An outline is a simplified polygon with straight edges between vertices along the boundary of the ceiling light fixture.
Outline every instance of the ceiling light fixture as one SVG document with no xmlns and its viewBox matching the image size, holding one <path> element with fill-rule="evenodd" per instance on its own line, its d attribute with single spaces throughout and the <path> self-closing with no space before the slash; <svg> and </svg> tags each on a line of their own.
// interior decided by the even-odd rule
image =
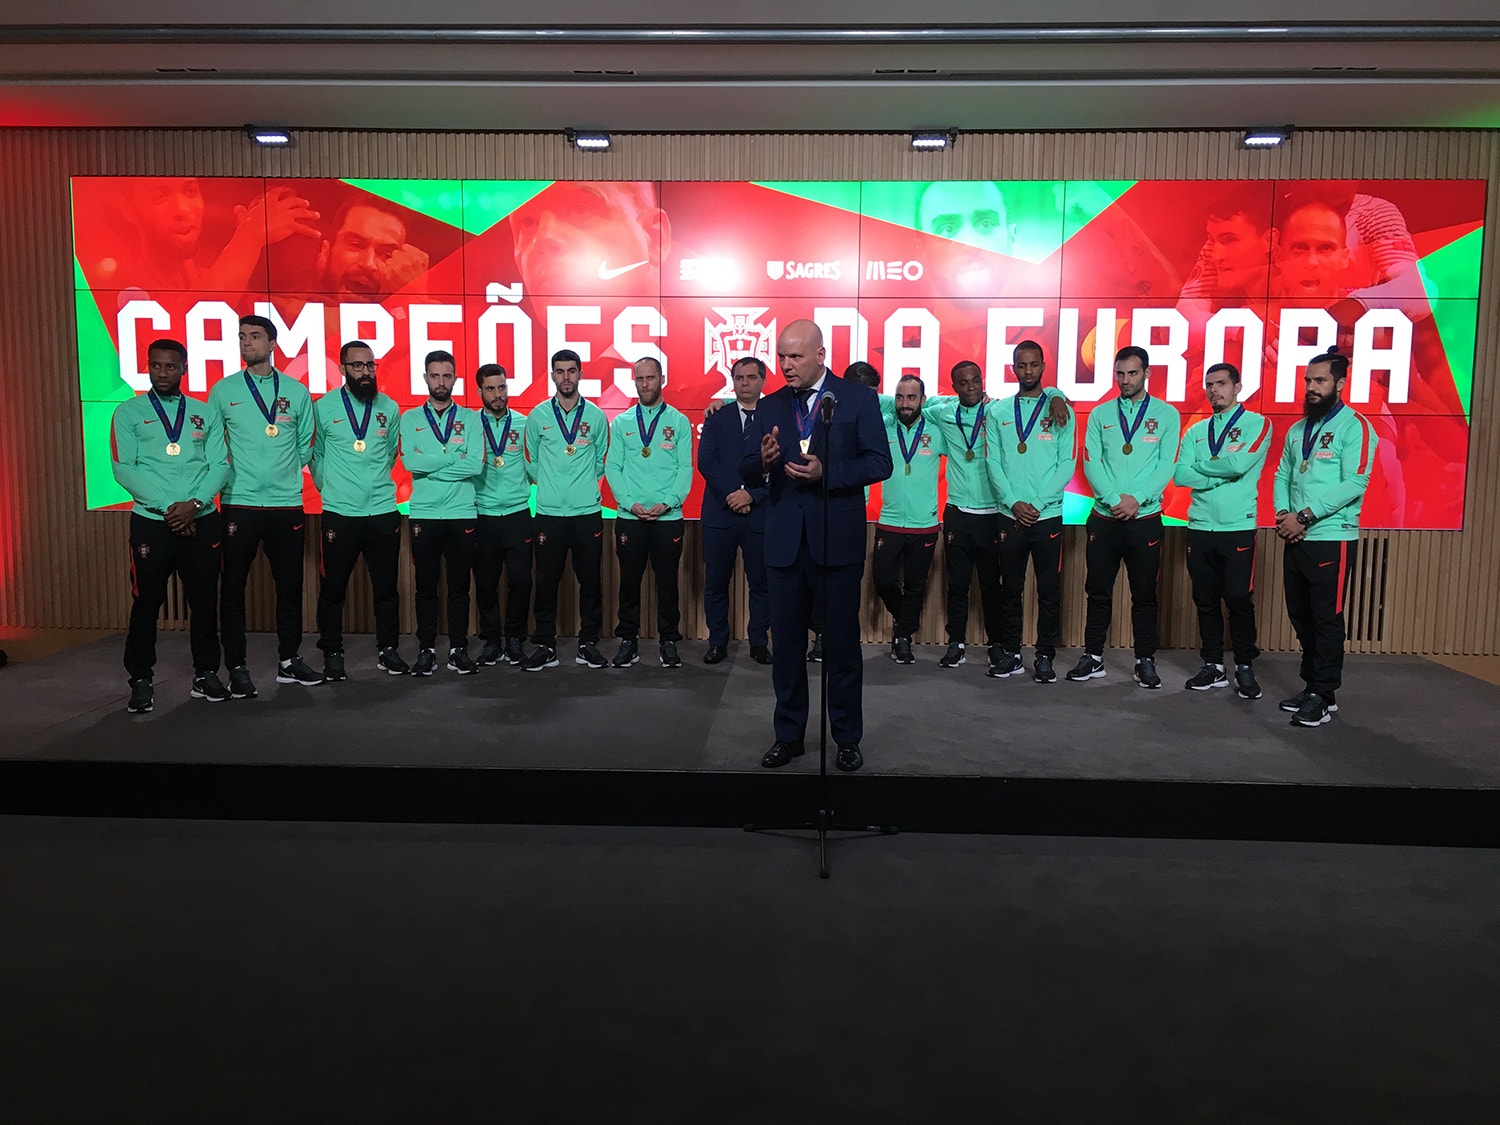
<svg viewBox="0 0 1500 1125">
<path fill-rule="evenodd" d="M 1260 149 L 1277 147 L 1283 144 L 1289 139 L 1293 127 L 1289 125 L 1281 127 L 1255 128 L 1246 130 L 1242 137 L 1242 147 L 1249 149 Z"/>
<path fill-rule="evenodd" d="M 578 149 L 592 151 L 606 151 L 610 149 L 612 144 L 610 134 L 606 132 L 588 132 L 569 128 L 565 133 L 568 142 Z"/>
<path fill-rule="evenodd" d="M 957 130 L 951 129 L 943 131 L 935 131 L 913 132 L 910 139 L 910 148 L 914 150 L 942 150 L 947 148 L 956 141 Z"/>
<path fill-rule="evenodd" d="M 292 137 L 289 131 L 283 128 L 266 126 L 247 125 L 243 128 L 247 136 L 259 145 L 270 147 L 286 147 L 292 145 Z"/>
</svg>

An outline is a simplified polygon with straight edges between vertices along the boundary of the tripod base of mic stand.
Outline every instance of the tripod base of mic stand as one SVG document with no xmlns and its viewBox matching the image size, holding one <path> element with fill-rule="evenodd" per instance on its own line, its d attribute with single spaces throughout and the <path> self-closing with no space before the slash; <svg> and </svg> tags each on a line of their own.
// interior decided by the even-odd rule
<svg viewBox="0 0 1500 1125">
<path fill-rule="evenodd" d="M 835 818 L 835 810 L 820 807 L 813 822 L 783 825 L 745 825 L 745 832 L 806 831 L 815 832 L 819 853 L 819 878 L 826 879 L 830 878 L 829 850 L 829 832 L 853 834 L 856 838 L 879 835 L 888 836 L 899 834 L 899 828 L 892 825 L 863 825 L 838 823 Z"/>
</svg>

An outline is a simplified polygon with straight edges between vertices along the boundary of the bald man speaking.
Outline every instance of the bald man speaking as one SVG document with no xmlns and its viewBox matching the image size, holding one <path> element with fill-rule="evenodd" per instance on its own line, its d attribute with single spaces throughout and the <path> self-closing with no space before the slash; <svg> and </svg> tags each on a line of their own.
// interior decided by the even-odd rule
<svg viewBox="0 0 1500 1125">
<path fill-rule="evenodd" d="M 859 641 L 859 603 L 866 548 L 864 488 L 891 476 L 892 463 L 877 394 L 870 388 L 838 377 L 826 368 L 822 331 L 808 319 L 789 323 L 777 339 L 778 363 L 787 385 L 764 398 L 747 428 L 741 473 L 747 485 L 768 488 L 764 542 L 772 636 L 775 740 L 760 764 L 776 769 L 804 753 L 809 707 L 807 664 L 802 655 L 814 598 L 827 585 L 824 656 L 828 677 L 828 721 L 838 749 L 835 765 L 846 772 L 862 766 L 862 660 Z M 823 490 L 826 476 L 828 537 L 825 543 Z M 830 411 L 831 421 L 825 436 L 822 416 Z"/>
</svg>

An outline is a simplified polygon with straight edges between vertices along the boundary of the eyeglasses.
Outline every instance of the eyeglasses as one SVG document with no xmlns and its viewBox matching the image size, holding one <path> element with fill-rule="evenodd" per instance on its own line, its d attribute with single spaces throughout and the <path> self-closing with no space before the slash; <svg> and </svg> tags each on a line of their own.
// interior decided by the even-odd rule
<svg viewBox="0 0 1500 1125">
<path fill-rule="evenodd" d="M 355 361 L 342 364 L 346 369 L 352 372 L 359 373 L 364 372 L 375 373 L 378 365 L 372 361 Z"/>
</svg>

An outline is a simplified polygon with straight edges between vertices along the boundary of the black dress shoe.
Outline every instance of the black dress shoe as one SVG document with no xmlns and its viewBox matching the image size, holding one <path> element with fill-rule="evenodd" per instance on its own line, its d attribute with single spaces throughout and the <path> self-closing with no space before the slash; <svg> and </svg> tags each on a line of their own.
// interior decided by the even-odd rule
<svg viewBox="0 0 1500 1125">
<path fill-rule="evenodd" d="M 764 665 L 768 665 L 772 663 L 772 657 L 769 648 L 764 645 L 759 646 L 752 646 L 750 650 L 750 654 L 752 658 L 757 664 Z"/>
<path fill-rule="evenodd" d="M 714 665 L 723 662 L 727 656 L 727 646 L 721 645 L 709 644 L 703 658 L 704 664 Z"/>
<path fill-rule="evenodd" d="M 863 759 L 858 744 L 840 744 L 837 754 L 835 764 L 840 771 L 853 772 L 859 770 L 863 764 Z"/>
<path fill-rule="evenodd" d="M 788 764 L 792 759 L 803 755 L 805 751 L 804 743 L 800 741 L 792 742 L 776 741 L 762 758 L 761 765 L 766 768 L 776 768 Z"/>
</svg>

